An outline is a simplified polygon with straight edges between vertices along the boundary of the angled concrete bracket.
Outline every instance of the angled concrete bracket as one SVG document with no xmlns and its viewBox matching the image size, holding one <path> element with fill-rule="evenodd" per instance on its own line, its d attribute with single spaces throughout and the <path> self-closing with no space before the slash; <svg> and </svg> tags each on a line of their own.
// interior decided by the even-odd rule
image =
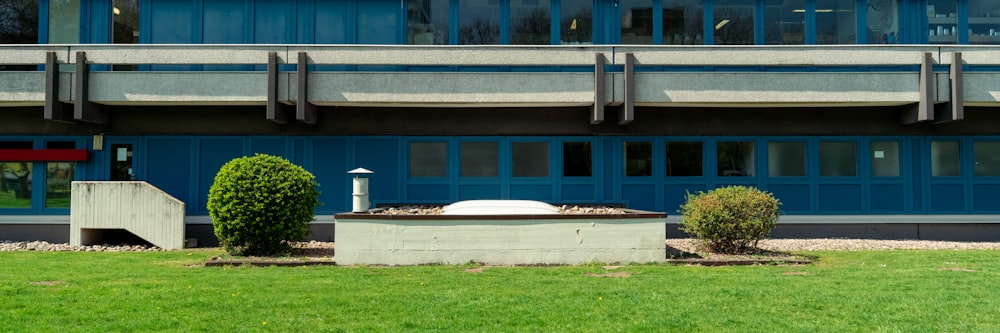
<svg viewBox="0 0 1000 333">
<path fill-rule="evenodd" d="M 308 78 L 309 74 L 308 67 L 308 56 L 306 52 L 298 52 L 297 71 L 297 92 L 296 115 L 296 120 L 300 121 L 307 124 L 316 124 L 317 120 L 315 105 L 311 104 L 308 99 Z"/>
<path fill-rule="evenodd" d="M 91 103 L 89 99 L 89 67 L 85 52 L 79 51 L 76 54 L 76 63 L 75 67 L 76 71 L 74 97 L 74 120 L 102 124 L 107 122 L 107 114 L 102 105 Z"/>
<path fill-rule="evenodd" d="M 44 114 L 44 120 L 67 123 L 74 123 L 72 106 L 59 100 L 59 89 L 60 85 L 59 78 L 59 66 L 55 52 L 47 52 L 45 70 L 45 87 Z"/>
<path fill-rule="evenodd" d="M 625 53 L 624 76 L 624 102 L 619 119 L 619 125 L 625 125 L 631 123 L 634 119 L 635 89 L 634 56 L 632 53 Z"/>
<path fill-rule="evenodd" d="M 950 66 L 949 76 L 950 82 L 950 101 L 940 108 L 936 108 L 935 113 L 934 123 L 944 123 L 962 120 L 964 119 L 964 98 L 963 75 L 963 64 L 961 52 L 954 52 L 952 62 Z"/>
<path fill-rule="evenodd" d="M 268 56 L 267 75 L 268 86 L 266 108 L 266 119 L 280 124 L 287 124 L 287 110 L 286 106 L 278 101 L 279 95 L 279 84 L 278 79 L 279 73 L 277 52 L 269 52 Z"/>
<path fill-rule="evenodd" d="M 931 53 L 924 53 L 921 63 L 919 77 L 919 102 L 903 112 L 902 124 L 911 124 L 919 122 L 934 120 L 935 83 L 933 69 L 933 59 Z"/>
<path fill-rule="evenodd" d="M 590 119 L 591 124 L 598 124 L 604 121 L 605 117 L 605 110 L 604 110 L 606 102 L 605 89 L 605 80 L 604 69 L 606 60 L 603 53 L 596 53 L 596 57 L 594 71 L 594 104 Z"/>
</svg>

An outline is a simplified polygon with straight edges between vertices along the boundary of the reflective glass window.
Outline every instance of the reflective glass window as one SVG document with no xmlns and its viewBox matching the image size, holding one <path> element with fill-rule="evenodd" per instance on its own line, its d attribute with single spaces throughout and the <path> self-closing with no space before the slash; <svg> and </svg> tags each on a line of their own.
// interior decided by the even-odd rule
<svg viewBox="0 0 1000 333">
<path fill-rule="evenodd" d="M 764 34 L 765 44 L 770 45 L 789 45 L 804 44 L 805 40 L 805 0 L 765 0 L 764 5 Z"/>
<path fill-rule="evenodd" d="M 551 0 L 511 0 L 510 5 L 511 18 L 510 27 L 510 44 L 517 45 L 547 45 L 552 44 L 551 39 L 551 15 L 550 11 L 551 5 Z"/>
<path fill-rule="evenodd" d="M 701 0 L 663 0 L 663 44 L 670 45 L 699 45 L 704 44 L 703 38 L 704 26 L 704 7 Z"/>
<path fill-rule="evenodd" d="M 70 162 L 46 162 L 46 177 L 45 206 L 48 208 L 70 208 L 70 203 L 71 183 L 74 178 L 75 168 L 76 163 Z M 75 149 L 75 143 L 71 141 L 52 141 L 46 143 L 46 149 Z"/>
<path fill-rule="evenodd" d="M 871 144 L 871 167 L 872 165 L 871 175 L 878 177 L 896 177 L 900 175 L 900 150 L 898 141 L 873 141 Z"/>
<path fill-rule="evenodd" d="M 621 10 L 621 44 L 652 44 L 653 40 L 653 0 L 623 0 L 620 2 Z"/>
<path fill-rule="evenodd" d="M 716 0 L 714 10 L 714 43 L 717 45 L 750 45 L 755 43 L 754 26 L 754 0 Z"/>
<path fill-rule="evenodd" d="M 717 156 L 718 176 L 730 177 L 749 176 L 755 176 L 754 142 L 717 142 Z"/>
<path fill-rule="evenodd" d="M 857 21 L 854 1 L 830 0 L 816 0 L 816 44 L 857 44 Z"/>
<path fill-rule="evenodd" d="M 686 176 L 690 177 L 703 175 L 703 146 L 702 142 L 668 142 L 666 145 L 666 176 Z"/>
<path fill-rule="evenodd" d="M 74 44 L 79 43 L 80 0 L 49 0 L 48 43 L 53 44 Z"/>
<path fill-rule="evenodd" d="M 768 142 L 768 175 L 771 177 L 781 177 L 802 176 L 806 176 L 806 147 L 805 142 Z"/>
<path fill-rule="evenodd" d="M 514 142 L 511 144 L 512 162 L 512 176 L 517 177 L 548 177 L 550 168 L 549 157 L 549 142 Z"/>
<path fill-rule="evenodd" d="M 494 45 L 500 43 L 500 1 L 487 0 L 489 1 L 458 1 L 459 39 L 458 44 L 463 45 Z"/>
<path fill-rule="evenodd" d="M 994 141 L 978 141 L 973 143 L 975 172 L 975 176 L 1000 176 L 1000 142 Z"/>
<path fill-rule="evenodd" d="M 447 176 L 447 143 L 443 142 L 411 142 L 409 154 L 409 175 L 412 177 L 442 177 Z"/>
<path fill-rule="evenodd" d="M 820 142 L 819 146 L 820 160 L 820 176 L 857 176 L 857 142 Z"/>
<path fill-rule="evenodd" d="M 29 162 L 10 162 L 0 161 L 0 208 L 31 208 L 31 195 L 33 175 L 32 176 L 33 163 Z M 33 149 L 31 141 L 0 141 L 0 149 Z"/>
<path fill-rule="evenodd" d="M 139 42 L 139 0 L 113 0 L 112 15 L 113 19 L 112 36 L 112 43 L 119 44 L 135 44 Z"/>
<path fill-rule="evenodd" d="M 928 43 L 947 44 L 953 44 L 957 43 L 957 16 L 958 8 L 956 0 L 927 0 Z"/>
<path fill-rule="evenodd" d="M 447 45 L 449 42 L 448 36 L 449 18 L 448 0 L 412 0 L 408 2 L 408 12 L 407 43 L 413 45 Z"/>
<path fill-rule="evenodd" d="M 461 158 L 461 177 L 494 177 L 498 176 L 498 143 L 494 142 L 465 142 L 461 144 L 460 160 Z"/>
<path fill-rule="evenodd" d="M 592 150 L 590 142 L 563 142 L 563 176 L 570 177 L 587 177 L 592 176 Z"/>
<path fill-rule="evenodd" d="M 593 21 L 594 13 L 592 1 L 562 1 L 560 6 L 561 12 L 560 25 L 561 29 L 560 34 L 560 38 L 561 44 L 577 45 L 580 44 L 593 44 Z"/>
<path fill-rule="evenodd" d="M 931 168 L 932 176 L 938 177 L 955 176 L 960 176 L 960 143 L 957 141 L 931 141 Z"/>
<path fill-rule="evenodd" d="M 989 1 L 980 1 L 970 0 L 968 3 L 968 22 L 969 44 L 1000 44 L 1000 2 L 995 0 Z"/>
<path fill-rule="evenodd" d="M 867 43 L 872 44 L 894 44 L 899 43 L 900 39 L 899 23 L 900 19 L 899 10 L 900 9 L 899 0 L 868 0 L 866 10 L 868 39 Z"/>
<path fill-rule="evenodd" d="M 4 0 L 0 2 L 0 44 L 38 44 L 38 30 L 39 0 Z M 12 65 L 4 64 L 0 60 L 0 71 L 32 71 L 36 69 L 37 65 Z"/>
<path fill-rule="evenodd" d="M 625 142 L 625 159 L 626 163 L 625 168 L 625 172 L 626 176 L 652 176 L 652 144 L 649 142 Z"/>
</svg>

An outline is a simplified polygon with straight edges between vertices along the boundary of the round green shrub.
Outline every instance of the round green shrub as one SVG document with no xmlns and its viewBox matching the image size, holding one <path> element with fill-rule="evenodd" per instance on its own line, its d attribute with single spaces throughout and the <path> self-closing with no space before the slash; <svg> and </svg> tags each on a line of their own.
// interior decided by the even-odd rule
<svg viewBox="0 0 1000 333">
<path fill-rule="evenodd" d="M 283 158 L 264 154 L 233 159 L 221 167 L 209 191 L 207 207 L 213 221 L 214 231 L 222 246 L 232 255 L 274 255 L 291 251 L 289 242 L 303 240 L 309 233 L 309 222 L 313 220 L 319 194 L 314 176 L 309 172 Z"/>
<path fill-rule="evenodd" d="M 760 239 L 769 236 L 780 215 L 779 207 L 780 203 L 772 194 L 753 187 L 729 186 L 695 194 L 687 193 L 686 201 L 681 207 L 681 230 L 700 240 L 710 251 L 729 254 L 746 253 L 754 249 Z"/>
</svg>

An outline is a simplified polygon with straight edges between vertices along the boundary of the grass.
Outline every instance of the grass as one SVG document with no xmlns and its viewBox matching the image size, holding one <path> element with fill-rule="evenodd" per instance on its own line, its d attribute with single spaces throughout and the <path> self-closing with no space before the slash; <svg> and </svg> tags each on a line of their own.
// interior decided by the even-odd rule
<svg viewBox="0 0 1000 333">
<path fill-rule="evenodd" d="M 667 331 L 690 332 L 728 331 L 749 332 L 758 331 L 973 332 L 1000 332 L 1000 251 L 916 251 L 810 252 L 820 258 L 817 264 L 802 266 L 696 267 L 653 264 L 624 266 L 610 271 L 599 265 L 552 267 L 489 267 L 477 273 L 465 271 L 476 266 L 356 267 L 317 266 L 292 268 L 266 267 L 205 268 L 201 264 L 208 258 L 222 254 L 216 249 L 147 253 L 0 252 L 0 331 L 33 332 L 157 331 L 176 332 L 199 331 L 347 331 L 499 331 L 562 332 Z M 628 272 L 628 277 L 593 276 L 610 272 Z"/>
</svg>

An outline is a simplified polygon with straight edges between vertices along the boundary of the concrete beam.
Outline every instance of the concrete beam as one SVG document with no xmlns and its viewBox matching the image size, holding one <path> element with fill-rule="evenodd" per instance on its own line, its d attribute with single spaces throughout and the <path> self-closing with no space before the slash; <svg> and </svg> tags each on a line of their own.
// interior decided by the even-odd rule
<svg viewBox="0 0 1000 333">
<path fill-rule="evenodd" d="M 300 121 L 307 124 L 316 124 L 317 118 L 315 105 L 311 104 L 309 100 L 308 89 L 308 78 L 309 74 L 308 65 L 308 54 L 305 52 L 298 52 L 297 73 L 296 72 L 297 85 L 296 114 L 296 120 Z"/>
<path fill-rule="evenodd" d="M 44 105 L 46 96 L 45 91 L 46 78 L 44 72 L 0 72 L 0 106 L 40 106 Z"/>
<path fill-rule="evenodd" d="M 91 72 L 91 102 L 110 105 L 267 105 L 267 86 L 266 73 L 262 72 Z M 285 98 L 287 94 L 281 94 L 278 99 Z"/>
<path fill-rule="evenodd" d="M 876 47 L 840 46 L 807 47 L 797 46 L 768 46 L 696 47 L 685 46 L 681 47 L 616 47 L 614 63 L 624 63 L 626 54 L 632 53 L 635 58 L 636 65 L 730 66 L 760 65 L 765 66 L 823 66 L 827 65 L 846 66 L 896 65 L 910 65 L 920 63 L 924 54 L 932 51 L 936 53 L 938 49 L 924 46 Z M 940 61 L 935 56 L 933 60 Z"/>
<path fill-rule="evenodd" d="M 582 49 L 578 47 L 540 46 L 471 46 L 461 47 L 439 46 L 410 46 L 402 45 L 386 46 L 382 45 L 376 46 L 355 45 L 341 46 L 317 46 L 297 45 L 289 47 L 289 52 L 308 52 L 311 64 L 391 65 L 435 65 L 480 66 L 507 65 L 514 66 L 593 65 L 593 53 L 602 53 L 609 58 L 612 53 L 612 47 L 601 46 Z"/>
<path fill-rule="evenodd" d="M 49 52 L 46 57 L 45 72 L 45 98 L 43 112 L 43 118 L 46 120 L 65 123 L 75 123 L 73 116 L 74 110 L 72 106 L 62 102 L 59 98 L 60 96 L 60 78 L 58 58 L 55 52 Z"/>
<path fill-rule="evenodd" d="M 350 72 L 330 73 L 315 72 L 309 75 L 309 96 L 311 102 L 318 105 L 403 105 L 468 106 L 472 104 L 480 106 L 496 105 L 519 106 L 591 106 L 594 102 L 594 78 L 592 73 L 511 73 L 477 73 L 455 72 L 433 73 L 406 72 L 402 73 L 354 73 Z"/>
<path fill-rule="evenodd" d="M 936 99 L 936 87 L 937 81 L 934 76 L 933 69 L 934 60 L 932 53 L 925 53 L 920 63 L 919 86 L 919 98 L 914 107 L 904 112 L 902 116 L 902 124 L 911 124 L 926 121 L 930 121 L 934 120 L 934 103 Z"/>
<path fill-rule="evenodd" d="M 80 52 L 86 52 L 87 58 L 91 63 L 99 64 L 263 64 L 269 53 L 276 53 L 281 63 L 288 63 L 287 46 L 271 45 L 181 45 L 159 44 L 126 45 L 118 44 L 82 44 L 70 46 L 70 52 L 74 55 Z M 68 58 L 70 63 L 79 62 L 75 56 Z"/>
<path fill-rule="evenodd" d="M 82 121 L 102 124 L 107 122 L 108 118 L 106 113 L 101 105 L 95 104 L 90 102 L 90 79 L 89 66 L 85 52 L 77 52 L 75 55 L 76 63 L 74 99 L 74 114 L 73 119 L 77 121 Z"/>
<path fill-rule="evenodd" d="M 266 114 L 266 119 L 273 122 L 286 125 L 288 109 L 285 104 L 279 103 L 279 73 L 277 53 L 272 52 L 268 54 L 267 71 L 267 91 Z"/>
<path fill-rule="evenodd" d="M 619 117 L 619 125 L 626 125 L 630 123 L 634 120 L 634 111 L 636 96 L 636 87 L 634 65 L 634 59 L 633 54 L 629 53 L 625 55 L 624 72 L 624 106 Z"/>
<path fill-rule="evenodd" d="M 604 68 L 606 64 L 606 57 L 601 53 L 595 53 L 594 80 L 594 103 L 590 119 L 591 124 L 598 124 L 604 121 L 605 117 L 605 77 Z"/>
</svg>

